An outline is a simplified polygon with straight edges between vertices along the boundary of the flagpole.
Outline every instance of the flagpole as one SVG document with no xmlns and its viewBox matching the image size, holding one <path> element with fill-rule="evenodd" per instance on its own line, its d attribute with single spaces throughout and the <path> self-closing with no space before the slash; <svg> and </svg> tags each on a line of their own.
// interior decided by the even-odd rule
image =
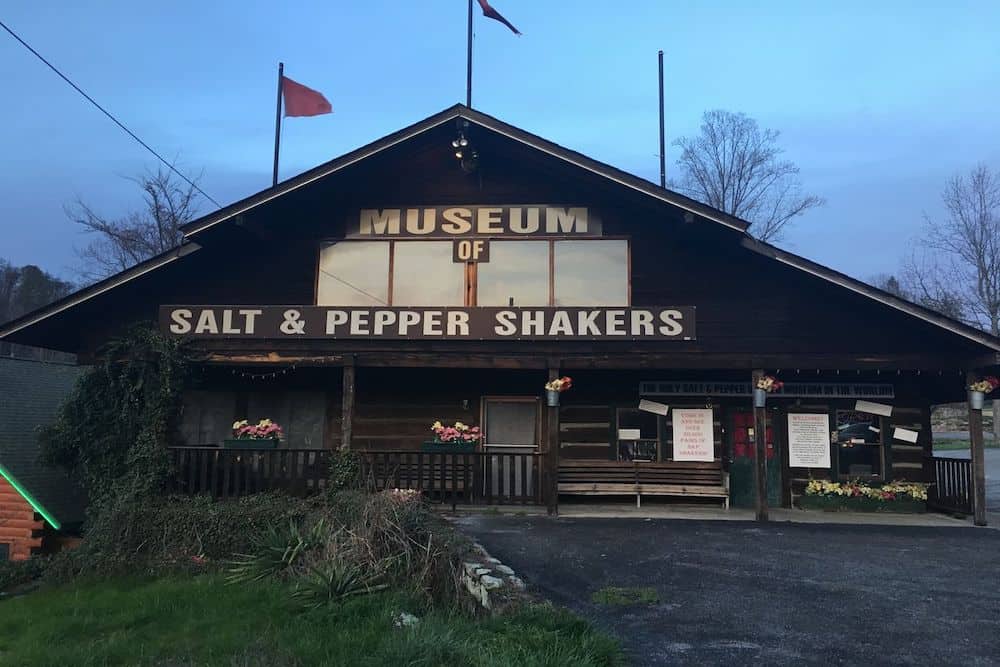
<svg viewBox="0 0 1000 667">
<path fill-rule="evenodd" d="M 659 128 L 660 132 L 659 141 L 660 165 L 660 181 L 661 187 L 666 188 L 666 167 L 665 144 L 665 127 L 664 104 L 664 55 L 661 49 L 658 54 L 659 62 Z"/>
<path fill-rule="evenodd" d="M 274 150 L 273 175 L 272 187 L 277 185 L 278 177 L 280 141 L 282 102 L 283 76 L 283 63 L 279 61 L 278 70 L 277 99 L 276 108 L 275 133 Z"/>
<path fill-rule="evenodd" d="M 473 0 L 468 0 L 468 31 L 467 54 L 467 106 L 471 108 L 472 104 L 472 88 L 473 66 Z"/>
</svg>

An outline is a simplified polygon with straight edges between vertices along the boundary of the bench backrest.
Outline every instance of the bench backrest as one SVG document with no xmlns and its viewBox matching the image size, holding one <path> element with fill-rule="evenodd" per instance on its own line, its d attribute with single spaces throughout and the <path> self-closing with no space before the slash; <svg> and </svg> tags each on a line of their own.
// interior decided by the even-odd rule
<svg viewBox="0 0 1000 667">
<path fill-rule="evenodd" d="M 628 462 L 573 460 L 562 460 L 559 465 L 559 483 L 617 483 L 654 484 L 682 484 L 690 486 L 719 486 L 723 484 L 723 473 L 720 461 L 708 462 Z"/>
</svg>

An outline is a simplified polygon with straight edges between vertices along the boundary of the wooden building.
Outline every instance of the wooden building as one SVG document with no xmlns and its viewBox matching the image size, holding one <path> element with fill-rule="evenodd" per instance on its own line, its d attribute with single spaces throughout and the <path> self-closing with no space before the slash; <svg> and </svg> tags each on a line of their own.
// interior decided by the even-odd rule
<svg viewBox="0 0 1000 667">
<path fill-rule="evenodd" d="M 386 453 L 380 460 L 397 464 L 385 483 L 406 483 L 399 470 L 424 466 L 417 452 L 435 420 L 483 425 L 487 451 L 462 478 L 555 507 L 558 498 L 583 493 L 720 496 L 735 505 L 762 504 L 754 470 L 766 471 L 768 505 L 789 505 L 808 477 L 932 480 L 930 406 L 964 399 L 967 376 L 997 369 L 1000 340 L 747 235 L 747 223 L 460 104 L 187 225 L 184 245 L 5 326 L 2 339 L 77 353 L 84 362 L 130 322 L 156 319 L 168 334 L 191 337 L 207 355 L 200 385 L 186 399 L 182 434 L 188 447 L 217 447 L 235 419 L 270 417 L 286 427 L 284 447 L 299 452 L 344 448 Z M 756 414 L 751 403 L 751 382 L 765 372 L 787 383 Z M 804 415 L 818 415 L 827 452 L 803 450 Z M 546 407 L 542 384 L 563 374 L 575 379 L 557 407 Z M 451 471 L 438 479 L 453 492 L 472 493 Z M 693 439 L 683 448 L 674 434 Z"/>
</svg>

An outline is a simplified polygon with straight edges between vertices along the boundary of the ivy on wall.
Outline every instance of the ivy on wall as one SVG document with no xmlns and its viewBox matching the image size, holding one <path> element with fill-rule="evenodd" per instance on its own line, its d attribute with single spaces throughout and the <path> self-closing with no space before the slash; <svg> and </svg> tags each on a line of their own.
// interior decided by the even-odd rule
<svg viewBox="0 0 1000 667">
<path fill-rule="evenodd" d="M 86 488 L 93 509 L 110 501 L 129 502 L 160 491 L 170 470 L 166 447 L 174 441 L 181 403 L 181 394 L 191 378 L 192 353 L 182 341 L 167 338 L 149 326 L 134 326 L 124 336 L 109 343 L 101 352 L 101 361 L 82 376 L 60 410 L 55 421 L 40 434 L 43 463 L 65 468 L 78 477 Z"/>
</svg>

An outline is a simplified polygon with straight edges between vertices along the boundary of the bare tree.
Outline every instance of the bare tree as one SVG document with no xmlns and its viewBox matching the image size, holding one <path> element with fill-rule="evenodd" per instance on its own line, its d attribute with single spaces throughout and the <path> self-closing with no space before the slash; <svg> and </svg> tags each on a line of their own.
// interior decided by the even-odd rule
<svg viewBox="0 0 1000 667">
<path fill-rule="evenodd" d="M 750 232 L 761 241 L 775 241 L 779 239 L 792 219 L 825 202 L 820 197 L 803 193 L 798 176 L 800 170 L 793 162 L 781 159 L 782 149 L 777 146 L 779 131 L 760 128 L 757 122 L 744 114 L 720 110 L 704 112 L 700 134 L 693 138 L 680 138 L 673 143 L 683 150 L 677 163 L 681 170 L 681 179 L 676 187 L 684 194 L 751 223 Z"/>
<path fill-rule="evenodd" d="M 197 191 L 194 185 L 177 180 L 170 171 L 160 169 L 130 179 L 140 187 L 143 193 L 144 206 L 142 210 L 130 213 L 121 218 L 111 219 L 102 216 L 80 199 L 66 208 L 67 215 L 93 237 L 88 245 L 77 251 L 84 264 L 80 272 L 85 279 L 93 281 L 121 271 L 179 245 L 183 237 L 180 227 L 194 218 L 197 211 Z"/>
<path fill-rule="evenodd" d="M 906 279 L 925 298 L 958 303 L 967 322 L 1000 337 L 1000 171 L 993 171 L 982 163 L 965 174 L 958 174 L 949 180 L 942 194 L 947 216 L 938 220 L 927 217 L 921 248 L 914 252 L 906 263 Z M 1000 440 L 1000 400 L 993 400 L 994 436 Z"/>
</svg>

